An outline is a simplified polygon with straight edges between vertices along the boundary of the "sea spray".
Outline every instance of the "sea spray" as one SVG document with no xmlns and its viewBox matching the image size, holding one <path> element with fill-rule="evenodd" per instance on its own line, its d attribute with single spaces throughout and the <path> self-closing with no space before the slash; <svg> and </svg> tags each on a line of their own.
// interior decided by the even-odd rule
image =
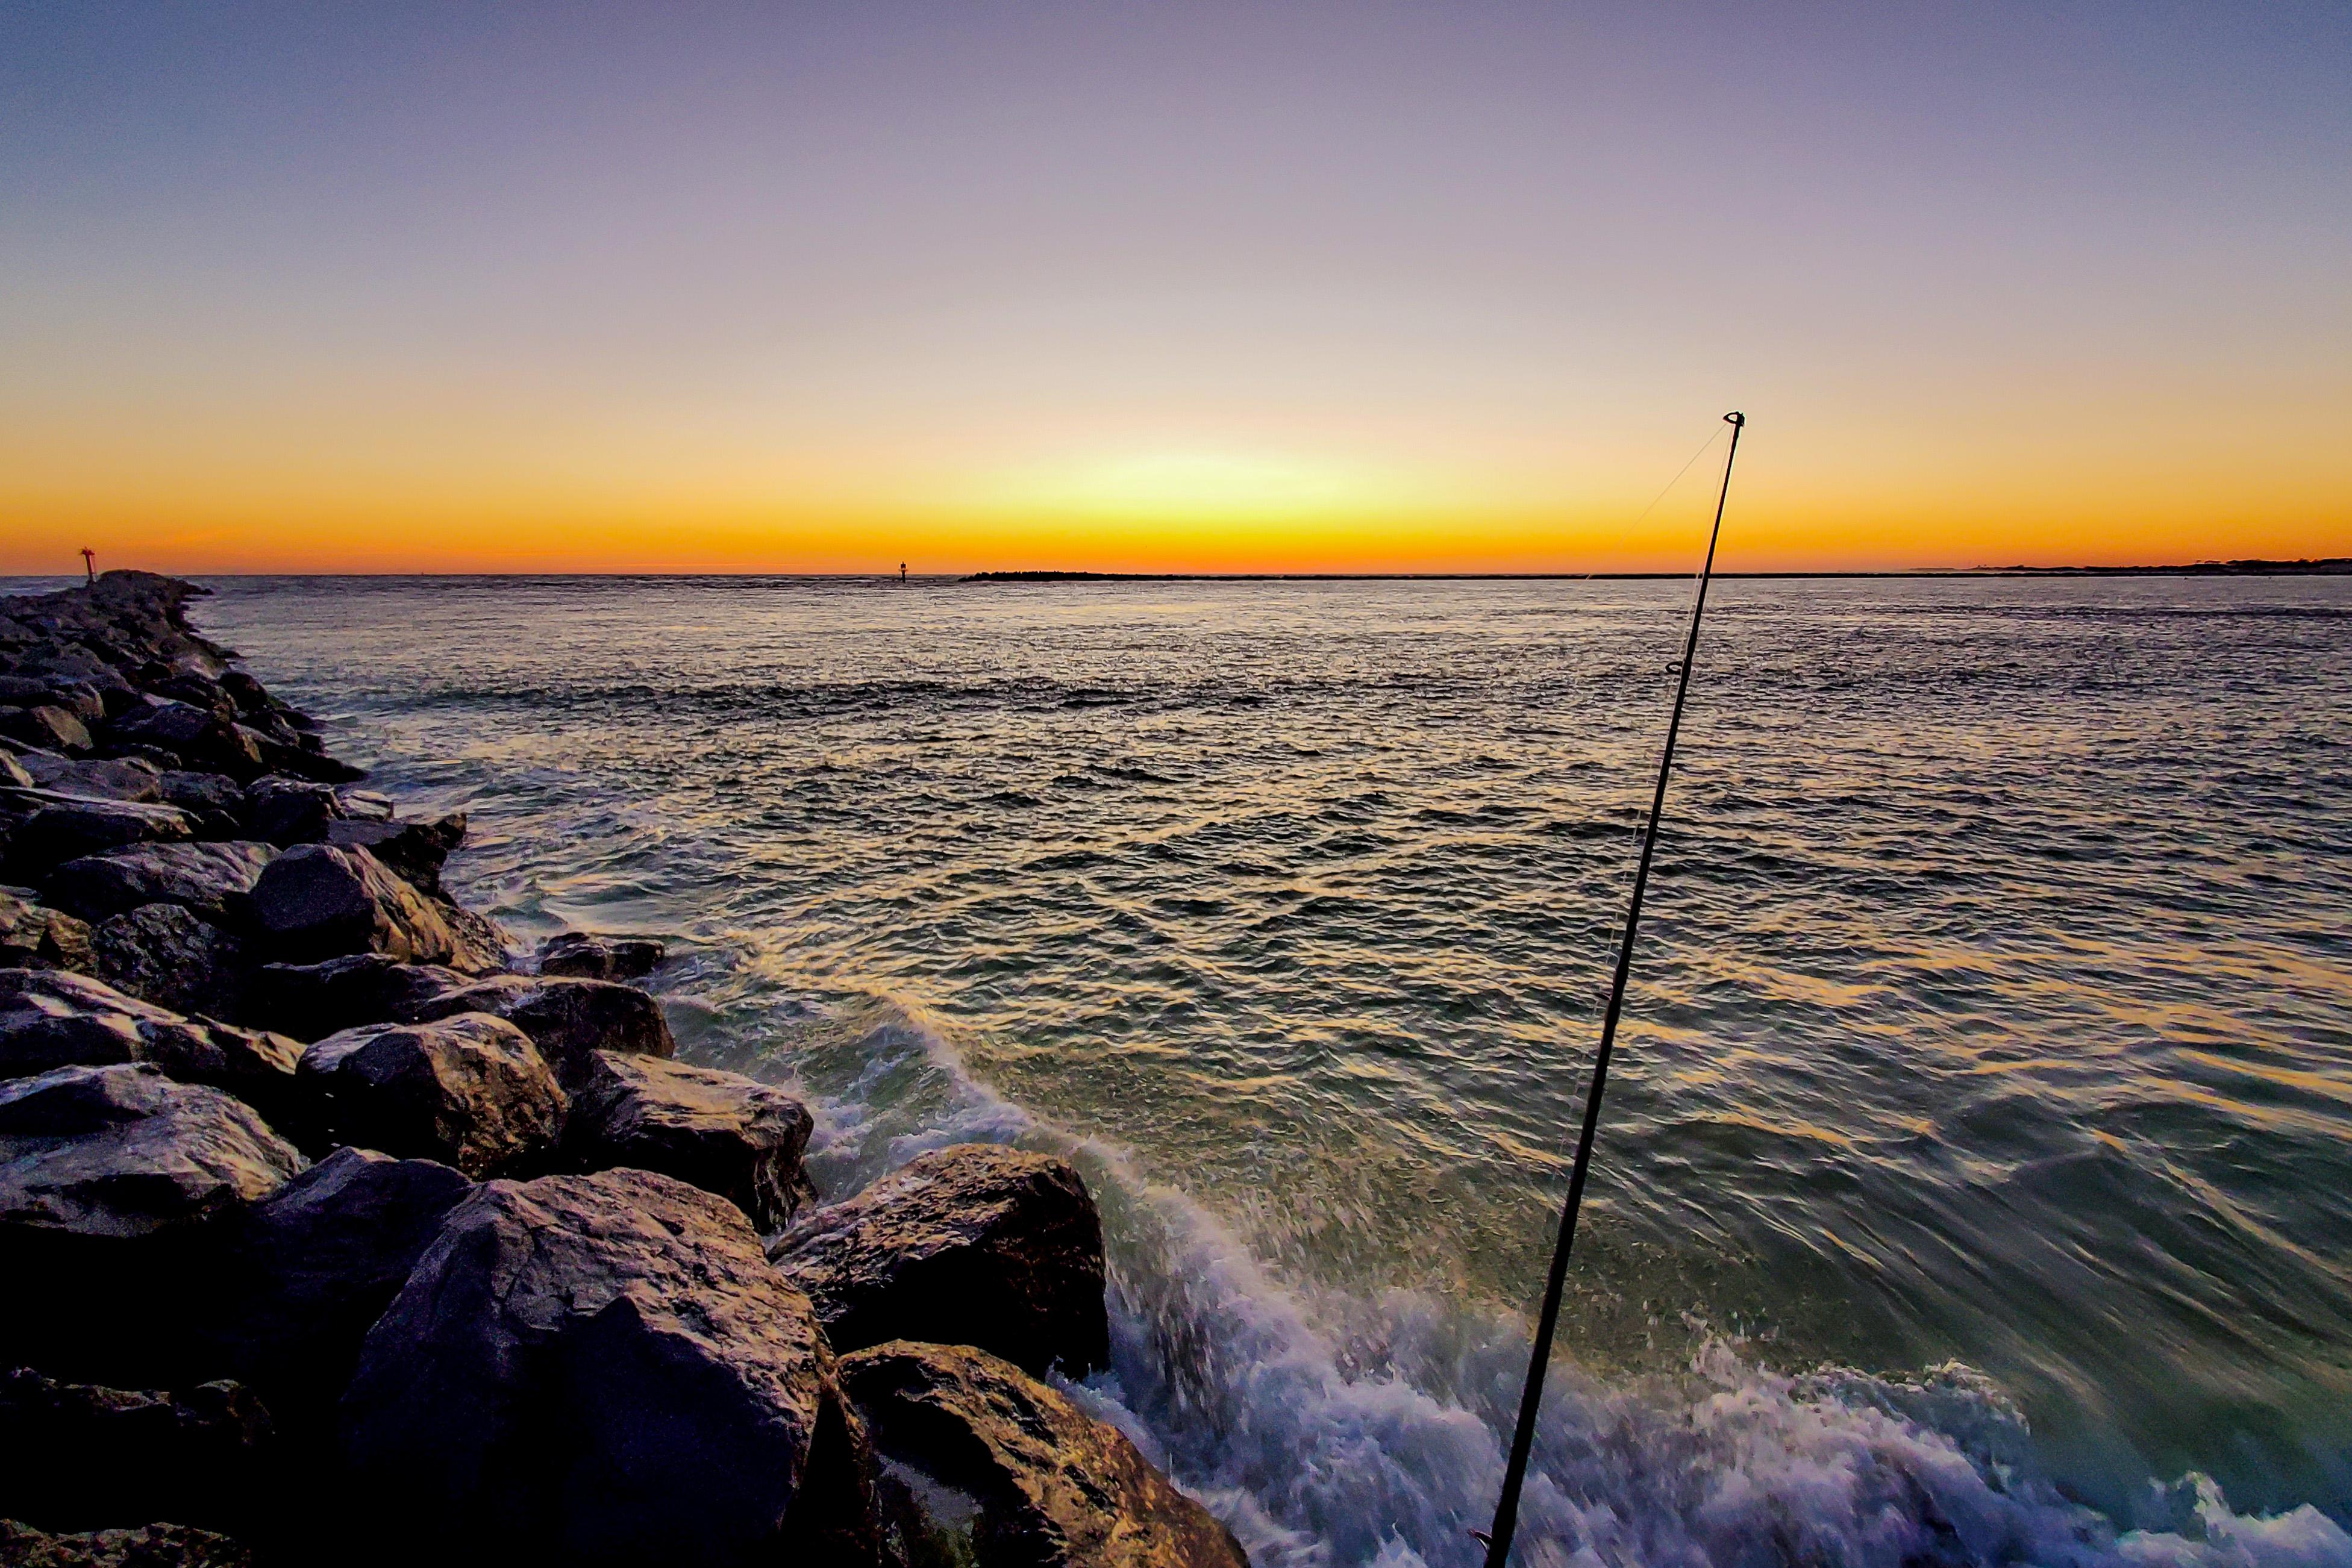
<svg viewBox="0 0 2352 1568">
<path fill-rule="evenodd" d="M 1146 1178 L 1116 1143 L 1066 1134 L 970 1072 L 940 1019 L 874 998 L 794 1038 L 794 1049 L 853 1053 L 858 1066 L 839 1091 L 822 1094 L 811 1163 L 830 1193 L 845 1193 L 926 1150 L 959 1141 L 1002 1141 L 1050 1150 L 1079 1163 L 1102 1207 L 1112 1270 L 1113 1367 L 1069 1392 L 1129 1435 L 1235 1531 L 1259 1568 L 1472 1568 L 1483 1555 L 1470 1534 L 1491 1504 L 1525 1327 L 1401 1290 L 1370 1301 L 1294 1289 L 1275 1279 L 1232 1230 L 1181 1190 Z M 1904 1376 L 1832 1367 L 1786 1375 L 1756 1363 L 1739 1343 L 1701 1337 L 1684 1372 L 1608 1385 L 1556 1363 L 1525 1503 L 1518 1560 L 1545 1568 L 1588 1563 L 1717 1568 L 1727 1563 L 2159 1565 L 2163 1568 L 2352 1568 L 2352 1537 L 2309 1505 L 2273 1518 L 2237 1514 L 2210 1479 L 2191 1475 L 2160 1494 L 2176 1500 L 2169 1528 L 2123 1532 L 2096 1511 L 2066 1500 L 2040 1472 L 2026 1419 L 1991 1380 L 1957 1362 Z"/>
</svg>

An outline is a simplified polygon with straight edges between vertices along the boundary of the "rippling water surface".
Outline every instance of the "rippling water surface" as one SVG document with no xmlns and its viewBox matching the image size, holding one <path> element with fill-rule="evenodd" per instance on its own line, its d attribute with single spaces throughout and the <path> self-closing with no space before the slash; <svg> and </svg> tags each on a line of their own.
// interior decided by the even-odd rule
<svg viewBox="0 0 2352 1568">
<path fill-rule="evenodd" d="M 823 1111 L 821 1178 L 837 1195 L 931 1145 L 980 1136 L 1074 1153 L 1104 1201 L 1115 1260 L 1118 1366 L 1086 1391 L 1236 1527 L 1261 1564 L 1470 1564 L 1486 1516 L 1664 706 L 1686 586 L 1608 582 L 958 584 L 611 580 L 227 580 L 199 614 L 411 804 L 475 813 L 456 884 L 530 937 L 568 927 L 666 934 L 677 955 L 658 977 L 688 1054 L 800 1086 Z M 1531 1561 L 2352 1563 L 2352 581 L 1735 581 L 1711 611 L 1527 1514 Z"/>
</svg>

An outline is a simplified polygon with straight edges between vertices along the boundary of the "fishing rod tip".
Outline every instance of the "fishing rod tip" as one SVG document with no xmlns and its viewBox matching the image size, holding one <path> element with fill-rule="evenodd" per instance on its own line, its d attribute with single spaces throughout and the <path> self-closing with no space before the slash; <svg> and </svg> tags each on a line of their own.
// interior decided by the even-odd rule
<svg viewBox="0 0 2352 1568">
<path fill-rule="evenodd" d="M 1745 421 L 1744 413 L 1735 411 L 1725 414 L 1724 421 L 1736 426 L 1744 426 Z"/>
</svg>

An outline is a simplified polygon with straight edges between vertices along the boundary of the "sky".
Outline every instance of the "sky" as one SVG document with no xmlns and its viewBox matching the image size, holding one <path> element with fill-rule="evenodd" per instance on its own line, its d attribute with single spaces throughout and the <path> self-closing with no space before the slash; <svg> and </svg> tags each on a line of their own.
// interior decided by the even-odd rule
<svg viewBox="0 0 2352 1568">
<path fill-rule="evenodd" d="M 1315 4 L 428 5 L 57 4 L 0 3 L 0 572 L 64 572 L 87 544 L 108 564 L 180 571 L 383 570 L 1595 570 L 1688 568 L 1713 503 L 1725 410 L 1748 413 L 1719 564 L 1732 570 L 2134 563 L 2352 553 L 2352 8 L 2328 4 Z"/>
</svg>

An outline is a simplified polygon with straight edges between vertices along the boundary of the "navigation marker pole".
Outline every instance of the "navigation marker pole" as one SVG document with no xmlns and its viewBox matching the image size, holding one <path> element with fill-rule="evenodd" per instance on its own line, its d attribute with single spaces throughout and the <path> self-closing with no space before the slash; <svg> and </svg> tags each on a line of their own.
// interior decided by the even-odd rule
<svg viewBox="0 0 2352 1568">
<path fill-rule="evenodd" d="M 1605 1082 L 1629 976 L 1635 937 L 1696 647 L 1704 608 L 1744 415 L 1735 411 L 1723 417 L 1733 428 L 1715 519 L 1697 584 L 1671 716 L 1642 843 L 1555 1246 L 1537 1326 L 1506 1472 L 1490 1532 L 1473 1531 L 1486 1546 L 1486 1568 L 1506 1568 L 1517 1525 L 1517 1517 L 1595 1136 Z"/>
</svg>

